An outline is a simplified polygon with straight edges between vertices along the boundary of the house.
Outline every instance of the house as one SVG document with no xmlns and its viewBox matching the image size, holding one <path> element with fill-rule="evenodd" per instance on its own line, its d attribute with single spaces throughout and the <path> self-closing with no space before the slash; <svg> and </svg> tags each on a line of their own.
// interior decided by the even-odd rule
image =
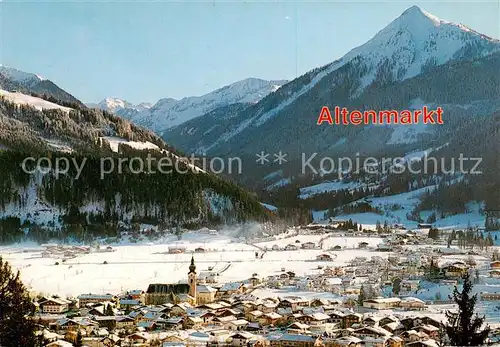
<svg viewBox="0 0 500 347">
<path fill-rule="evenodd" d="M 149 333 L 145 332 L 138 332 L 130 335 L 126 336 L 125 340 L 126 340 L 131 344 L 145 344 L 149 342 L 150 338 L 150 337 Z"/>
<path fill-rule="evenodd" d="M 424 339 L 428 339 L 428 336 L 424 333 L 420 332 L 416 332 L 418 331 L 411 329 L 413 330 L 408 330 L 402 333 L 400 336 L 404 341 L 405 342 L 405 346 L 407 346 L 411 343 L 420 341 Z"/>
<path fill-rule="evenodd" d="M 80 308 L 90 303 L 115 302 L 116 298 L 114 295 L 110 294 L 81 294 L 78 298 Z"/>
<path fill-rule="evenodd" d="M 328 254 L 322 253 L 324 254 L 321 254 L 317 256 L 316 255 L 316 260 L 321 261 L 332 261 L 332 256 Z"/>
<path fill-rule="evenodd" d="M 283 318 L 280 314 L 273 312 L 269 313 L 267 313 L 263 315 L 259 318 L 259 323 L 262 325 L 275 325 Z"/>
<path fill-rule="evenodd" d="M 313 242 L 306 242 L 301 245 L 302 250 L 303 249 L 315 249 L 316 247 L 315 243 Z"/>
<path fill-rule="evenodd" d="M 208 285 L 197 285 L 197 304 L 200 305 L 214 302 L 217 291 L 217 290 L 212 287 Z"/>
<path fill-rule="evenodd" d="M 421 333 L 425 333 L 428 336 L 433 339 L 438 339 L 439 337 L 439 333 L 440 329 L 439 328 L 432 325 L 423 325 L 418 327 L 417 326 L 416 330 Z"/>
<path fill-rule="evenodd" d="M 491 269 L 489 273 L 490 277 L 495 278 L 500 278 L 500 269 L 493 269 L 492 271 Z"/>
<path fill-rule="evenodd" d="M 446 265 L 442 268 L 442 270 L 446 277 L 450 277 L 455 278 L 460 277 L 465 273 L 468 271 L 468 267 L 465 263 L 461 261 L 458 261 L 453 263 Z"/>
<path fill-rule="evenodd" d="M 369 243 L 367 242 L 363 242 L 365 241 L 361 242 L 358 244 L 358 247 L 361 249 L 366 249 L 368 247 Z"/>
<path fill-rule="evenodd" d="M 431 339 L 423 339 L 419 341 L 416 341 L 405 344 L 405 346 L 412 347 L 436 347 L 441 346 L 435 340 Z"/>
<path fill-rule="evenodd" d="M 385 346 L 388 347 L 402 347 L 404 342 L 403 339 L 397 336 L 390 336 L 386 341 Z"/>
<path fill-rule="evenodd" d="M 209 271 L 201 271 L 199 274 L 198 279 L 198 283 L 217 283 L 218 281 L 218 274 L 217 272 Z"/>
<path fill-rule="evenodd" d="M 183 329 L 189 329 L 200 328 L 204 322 L 203 318 L 202 318 L 198 316 L 187 316 L 183 321 Z"/>
<path fill-rule="evenodd" d="M 381 325 L 379 321 L 379 326 L 388 331 L 394 335 L 400 335 L 404 330 L 405 332 L 405 327 L 399 322 L 393 322 Z"/>
<path fill-rule="evenodd" d="M 63 299 L 55 298 L 51 298 L 41 302 L 39 305 L 42 313 L 63 313 L 68 311 L 70 301 Z"/>
<path fill-rule="evenodd" d="M 423 229 L 425 229 L 432 228 L 432 224 L 424 223 L 421 223 L 417 224 L 417 227 Z"/>
<path fill-rule="evenodd" d="M 126 316 L 117 316 L 116 319 L 116 328 L 119 329 L 124 329 L 133 327 L 135 324 L 135 322 L 133 318 Z"/>
<path fill-rule="evenodd" d="M 399 322 L 399 319 L 394 316 L 390 315 L 389 316 L 385 316 L 379 320 L 379 326 L 383 326 L 390 323 L 395 323 Z"/>
<path fill-rule="evenodd" d="M 341 336 L 343 337 L 333 338 L 327 338 L 323 339 L 322 344 L 325 347 L 359 347 L 364 346 L 363 340 L 353 336 Z"/>
<path fill-rule="evenodd" d="M 480 293 L 481 299 L 481 300 L 488 301 L 495 301 L 500 300 L 500 293 L 498 292 L 494 292 L 488 293 L 482 292 L 484 293 Z"/>
<path fill-rule="evenodd" d="M 260 317 L 264 314 L 262 311 L 258 310 L 254 310 L 254 311 L 249 312 L 245 314 L 245 318 L 251 322 L 258 322 Z"/>
<path fill-rule="evenodd" d="M 183 316 L 187 315 L 187 311 L 190 309 L 192 309 L 192 306 L 188 303 L 185 302 L 174 305 L 171 309 L 170 314 L 171 317 L 178 316 Z"/>
<path fill-rule="evenodd" d="M 236 319 L 238 320 L 229 321 L 227 325 L 227 326 L 229 329 L 230 330 L 244 330 L 249 323 L 247 320 L 243 319 Z"/>
<path fill-rule="evenodd" d="M 243 291 L 243 283 L 239 282 L 233 282 L 231 283 L 225 283 L 219 290 L 216 295 L 220 297 L 230 296 L 236 294 L 241 294 Z"/>
<path fill-rule="evenodd" d="M 130 307 L 141 305 L 141 301 L 136 299 L 121 299 L 120 298 L 119 303 L 120 308 L 125 308 L 123 309 L 132 308 Z"/>
<path fill-rule="evenodd" d="M 374 326 L 378 323 L 379 319 L 375 317 L 369 316 L 368 316 L 363 319 L 363 324 L 364 324 L 368 326 Z"/>
<path fill-rule="evenodd" d="M 402 299 L 400 303 L 400 307 L 409 310 L 425 310 L 427 307 L 425 303 L 425 302 L 420 299 L 413 297 L 406 297 Z"/>
<path fill-rule="evenodd" d="M 327 322 L 330 318 L 330 316 L 326 314 L 318 312 L 315 313 L 307 315 L 305 315 L 299 320 L 302 324 L 303 323 L 307 324 L 311 326 L 315 326 L 323 324 Z"/>
<path fill-rule="evenodd" d="M 249 344 L 250 340 L 254 339 L 254 335 L 250 333 L 244 331 L 240 331 L 236 333 L 231 335 L 230 334 L 231 341 L 231 345 L 241 347 L 246 346 Z"/>
<path fill-rule="evenodd" d="M 111 334 L 100 340 L 101 345 L 106 347 L 119 346 L 121 339 L 120 337 L 114 334 Z"/>
<path fill-rule="evenodd" d="M 350 328 L 353 324 L 357 324 L 361 323 L 363 317 L 361 314 L 352 312 L 354 313 L 345 314 L 342 318 L 342 326 L 345 328 Z"/>
<path fill-rule="evenodd" d="M 177 330 L 181 329 L 183 326 L 184 317 L 170 317 L 170 318 L 162 320 L 158 320 L 157 323 L 158 324 L 162 326 L 166 329 Z"/>
<path fill-rule="evenodd" d="M 490 267 L 493 269 L 500 269 L 500 260 L 495 260 L 497 261 L 494 261 L 490 263 Z"/>
<path fill-rule="evenodd" d="M 270 346 L 273 347 L 312 347 L 321 345 L 319 338 L 308 335 L 296 334 L 291 334 L 285 333 L 280 336 L 272 336 L 269 338 Z"/>
<path fill-rule="evenodd" d="M 299 334 L 308 333 L 309 331 L 310 326 L 306 324 L 298 322 L 294 322 L 287 327 L 287 332 L 292 333 L 297 333 Z"/>
<path fill-rule="evenodd" d="M 354 333 L 357 337 L 367 337 L 376 338 L 374 339 L 380 338 L 384 339 L 390 337 L 391 335 L 389 332 L 383 329 L 378 327 L 367 326 L 355 330 Z"/>
<path fill-rule="evenodd" d="M 420 281 L 418 280 L 402 280 L 400 283 L 400 287 L 401 291 L 406 292 L 413 292 L 419 289 Z"/>
<path fill-rule="evenodd" d="M 313 299 L 310 303 L 310 307 L 322 307 L 330 305 L 330 304 L 329 300 L 321 298 L 315 298 L 317 299 Z"/>
<path fill-rule="evenodd" d="M 298 247 L 296 245 L 292 244 L 289 244 L 285 246 L 285 250 L 288 251 L 294 251 L 298 250 Z"/>
<path fill-rule="evenodd" d="M 116 318 L 118 317 L 112 316 L 102 316 L 100 317 L 94 317 L 93 320 L 95 320 L 99 325 L 99 327 L 104 328 L 110 329 L 111 330 L 116 328 Z"/>
<path fill-rule="evenodd" d="M 393 307 L 398 307 L 401 301 L 401 299 L 397 298 L 373 298 L 375 299 L 371 299 L 363 301 L 363 307 L 381 310 L 395 308 Z"/>
<path fill-rule="evenodd" d="M 142 290 L 136 289 L 138 290 L 132 290 L 127 292 L 127 295 L 129 299 L 142 301 L 144 297 L 144 291 Z"/>
</svg>

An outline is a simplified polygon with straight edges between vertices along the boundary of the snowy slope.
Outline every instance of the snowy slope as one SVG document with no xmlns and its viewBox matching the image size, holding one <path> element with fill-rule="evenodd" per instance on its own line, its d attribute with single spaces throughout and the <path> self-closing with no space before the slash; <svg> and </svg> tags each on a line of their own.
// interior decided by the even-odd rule
<svg viewBox="0 0 500 347">
<path fill-rule="evenodd" d="M 255 78 L 249 78 L 224 87 L 202 96 L 187 97 L 180 100 L 169 98 L 161 99 L 153 106 L 149 110 L 144 110 L 132 116 L 130 120 L 135 123 L 149 128 L 154 131 L 159 133 L 166 129 L 207 113 L 217 108 L 236 103 L 256 103 L 264 97 L 280 88 L 287 81 L 268 81 Z"/>
<path fill-rule="evenodd" d="M 15 92 L 10 92 L 0 89 L 0 96 L 4 97 L 8 100 L 17 104 L 22 104 L 29 105 L 35 108 L 40 111 L 44 109 L 58 109 L 68 113 L 72 108 L 62 106 L 45 100 L 40 98 L 35 97 L 21 93 Z"/>
</svg>

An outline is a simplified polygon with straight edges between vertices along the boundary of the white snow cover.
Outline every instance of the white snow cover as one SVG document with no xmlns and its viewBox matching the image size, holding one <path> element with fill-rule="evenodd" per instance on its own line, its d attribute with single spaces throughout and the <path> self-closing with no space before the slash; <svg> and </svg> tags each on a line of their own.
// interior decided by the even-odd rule
<svg viewBox="0 0 500 347">
<path fill-rule="evenodd" d="M 0 89 L 0 96 L 4 97 L 8 100 L 17 104 L 22 104 L 29 105 L 35 108 L 40 111 L 46 109 L 58 109 L 68 113 L 72 110 L 71 108 L 62 106 L 45 100 L 37 97 L 35 97 L 21 93 L 15 92 L 10 92 Z"/>
<path fill-rule="evenodd" d="M 108 141 L 110 145 L 112 151 L 118 152 L 118 148 L 120 144 L 125 144 L 135 149 L 140 150 L 145 150 L 149 149 L 156 150 L 160 150 L 158 146 L 148 141 L 145 142 L 131 141 L 119 137 L 108 136 L 100 138 L 107 141 Z M 194 164 L 189 158 L 181 157 L 177 155 L 173 154 L 166 150 L 162 149 L 161 152 L 170 156 L 175 159 L 183 162 L 190 168 L 195 172 L 200 173 L 206 173 L 206 171 Z"/>
<path fill-rule="evenodd" d="M 202 96 L 197 96 L 187 97 L 180 100 L 169 98 L 161 99 L 154 105 L 150 109 L 144 110 L 133 116 L 130 120 L 135 123 L 149 128 L 156 132 L 161 132 L 173 126 L 178 125 L 196 117 L 200 116 L 220 107 L 236 103 L 255 103 L 279 88 L 288 81 L 268 81 L 255 78 L 249 78 L 221 88 Z"/>
<path fill-rule="evenodd" d="M 114 113 L 120 110 L 125 109 L 130 109 L 138 111 L 145 111 L 153 106 L 149 103 L 142 103 L 135 105 L 127 101 L 114 97 L 109 97 L 96 104 L 92 103 L 87 104 L 87 106 L 93 108 L 97 108 L 108 111 Z"/>
<path fill-rule="evenodd" d="M 30 84 L 38 82 L 45 80 L 46 79 L 38 75 L 31 73 L 24 72 L 16 69 L 7 67 L 0 64 L 0 74 L 13 81 L 24 84 Z"/>
<path fill-rule="evenodd" d="M 109 137 L 102 137 L 102 138 L 110 143 L 111 150 L 115 152 L 119 152 L 118 151 L 119 144 L 125 144 L 131 147 L 139 150 L 152 149 L 158 150 L 159 148 L 158 146 L 148 141 L 144 142 L 131 141 L 118 137 L 111 137 L 107 136 Z"/>
<path fill-rule="evenodd" d="M 291 183 L 291 179 L 289 178 L 283 178 L 266 187 L 266 190 L 270 191 L 287 185 Z"/>
<path fill-rule="evenodd" d="M 269 210 L 272 211 L 276 211 L 278 208 L 276 206 L 265 203 L 261 203 L 261 205 L 265 207 Z"/>
<path fill-rule="evenodd" d="M 160 244 L 112 245 L 116 252 L 92 253 L 67 260 L 62 265 L 59 259 L 41 257 L 42 247 L 31 245 L 23 245 L 0 247 L 0 253 L 16 268 L 21 269 L 21 278 L 33 291 L 75 296 L 82 293 L 118 293 L 124 290 L 139 289 L 145 290 L 149 283 L 168 283 L 185 282 L 192 251 L 198 247 L 206 248 L 207 252 L 194 254 L 197 271 L 205 271 L 210 266 L 220 270 L 230 265 L 219 277 L 220 283 L 248 280 L 254 272 L 261 276 L 280 274 L 282 266 L 301 275 L 305 275 L 317 270 L 318 266 L 325 263 L 316 260 L 316 256 L 326 251 L 317 249 L 310 250 L 267 252 L 263 259 L 255 259 L 255 253 L 259 248 L 242 242 L 237 238 L 226 235 L 195 232 L 182 235 L 182 239 L 178 241 L 175 235 L 167 238 Z M 342 238 L 337 237 L 325 240 L 325 247 L 332 247 L 337 244 L 352 247 L 357 246 L 359 242 L 365 241 L 374 246 L 383 239 L 362 237 Z M 331 252 L 336 254 L 335 265 L 344 265 L 357 256 L 371 256 L 369 251 L 361 250 L 357 252 Z M 324 235 L 301 235 L 297 237 L 279 239 L 274 242 L 284 246 L 298 239 L 302 242 L 311 241 L 317 243 Z M 168 250 L 171 245 L 186 246 L 186 254 L 168 254 Z M 256 243 L 258 247 L 271 246 L 275 243 L 271 242 Z M 33 251 L 25 252 L 21 251 L 27 246 Z M 384 258 L 389 254 L 377 253 Z M 61 265 L 54 265 L 57 260 Z"/>
</svg>

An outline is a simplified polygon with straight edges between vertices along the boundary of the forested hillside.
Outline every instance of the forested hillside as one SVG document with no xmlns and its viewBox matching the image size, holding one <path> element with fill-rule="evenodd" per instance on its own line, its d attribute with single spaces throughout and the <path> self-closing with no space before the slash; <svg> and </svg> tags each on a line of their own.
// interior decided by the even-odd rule
<svg viewBox="0 0 500 347">
<path fill-rule="evenodd" d="M 51 236 L 80 238 L 84 235 L 115 235 L 120 224 L 145 223 L 167 227 L 187 227 L 241 222 L 249 220 L 266 221 L 270 216 L 255 197 L 234 185 L 194 167 L 154 134 L 106 112 L 82 107 L 77 104 L 60 102 L 58 108 L 37 110 L 37 105 L 56 107 L 38 98 L 36 106 L 0 99 L 0 242 L 11 242 L 30 237 L 43 240 Z M 173 170 L 159 172 L 157 164 L 161 158 L 169 158 Z M 148 169 L 128 164 L 128 160 L 147 162 L 147 156 L 156 159 Z M 109 167 L 112 161 L 115 168 L 103 174 L 103 159 Z M 64 160 L 68 160 L 68 167 L 55 167 Z M 28 156 L 33 158 L 22 169 L 22 164 Z M 146 150 L 136 146 L 146 144 Z"/>
</svg>

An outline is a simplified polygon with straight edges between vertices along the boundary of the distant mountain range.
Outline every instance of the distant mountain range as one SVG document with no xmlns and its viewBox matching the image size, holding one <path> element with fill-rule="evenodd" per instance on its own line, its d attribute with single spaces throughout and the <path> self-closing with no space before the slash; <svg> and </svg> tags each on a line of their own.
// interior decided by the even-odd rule
<svg viewBox="0 0 500 347">
<path fill-rule="evenodd" d="M 254 78 L 247 78 L 247 79 L 228 85 L 205 95 L 188 97 L 178 100 L 171 98 L 165 98 L 160 100 L 152 106 L 148 104 L 133 105 L 126 101 L 115 98 L 109 98 L 104 100 L 97 104 L 88 104 L 89 107 L 97 107 L 112 112 L 137 124 L 148 128 L 160 134 L 164 131 L 173 126 L 178 125 L 209 112 L 218 108 L 237 103 L 241 103 L 250 105 L 256 103 L 269 94 L 277 90 L 288 81 L 281 80 L 275 81 L 270 81 Z"/>
</svg>

